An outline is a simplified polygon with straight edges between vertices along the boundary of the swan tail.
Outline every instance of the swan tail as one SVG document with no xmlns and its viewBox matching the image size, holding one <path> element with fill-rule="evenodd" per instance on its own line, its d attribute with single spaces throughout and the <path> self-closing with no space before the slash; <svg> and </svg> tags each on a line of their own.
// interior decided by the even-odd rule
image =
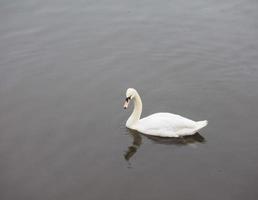
<svg viewBox="0 0 258 200">
<path fill-rule="evenodd" d="M 196 131 L 200 130 L 201 129 L 206 126 L 207 126 L 208 122 L 207 120 L 203 120 L 205 121 L 200 121 L 196 122 Z"/>
</svg>

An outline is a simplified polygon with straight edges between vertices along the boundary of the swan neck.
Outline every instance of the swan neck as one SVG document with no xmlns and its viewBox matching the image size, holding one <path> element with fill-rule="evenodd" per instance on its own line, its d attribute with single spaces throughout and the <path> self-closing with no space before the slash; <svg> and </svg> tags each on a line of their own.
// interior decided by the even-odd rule
<svg viewBox="0 0 258 200">
<path fill-rule="evenodd" d="M 142 111 L 142 102 L 140 97 L 138 93 L 133 99 L 134 103 L 134 109 L 131 115 L 127 121 L 126 126 L 129 128 L 133 129 L 133 127 L 140 119 Z"/>
</svg>

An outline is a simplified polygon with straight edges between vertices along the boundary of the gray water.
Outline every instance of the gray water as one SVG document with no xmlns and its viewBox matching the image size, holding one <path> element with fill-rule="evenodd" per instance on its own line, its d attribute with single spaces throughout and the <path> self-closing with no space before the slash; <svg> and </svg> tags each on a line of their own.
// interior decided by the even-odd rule
<svg viewBox="0 0 258 200">
<path fill-rule="evenodd" d="M 258 171 L 258 2 L 254 0 L 197 0 L 193 1 L 179 0 L 80 0 L 76 1 L 60 0 L 1 0 L 0 7 L 0 200 L 97 200 L 101 199 L 120 200 L 154 200 L 158 199 L 193 200 L 197 199 L 250 200 L 257 199 Z M 122 107 L 127 87 L 136 87 L 143 99 L 143 116 L 158 112 L 172 112 L 196 120 L 209 120 L 209 125 L 192 137 L 176 139 L 153 138 L 125 129 L 125 123 L 132 110 L 132 105 L 126 112 Z"/>
</svg>

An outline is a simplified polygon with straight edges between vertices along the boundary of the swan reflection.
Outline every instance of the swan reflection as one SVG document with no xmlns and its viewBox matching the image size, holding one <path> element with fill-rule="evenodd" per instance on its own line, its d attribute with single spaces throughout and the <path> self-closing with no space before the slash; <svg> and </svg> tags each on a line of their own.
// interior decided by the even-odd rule
<svg viewBox="0 0 258 200">
<path fill-rule="evenodd" d="M 139 132 L 132 130 L 128 129 L 129 135 L 133 137 L 132 145 L 129 146 L 127 151 L 125 152 L 124 157 L 128 162 L 132 156 L 136 153 L 138 148 L 139 148 L 142 143 L 142 138 Z"/>
<path fill-rule="evenodd" d="M 133 138 L 132 145 L 130 145 L 124 155 L 125 160 L 128 161 L 130 160 L 137 151 L 140 146 L 141 146 L 142 142 L 142 137 L 145 137 L 153 141 L 154 143 L 166 145 L 174 145 L 181 146 L 196 143 L 205 143 L 205 138 L 198 133 L 196 133 L 193 135 L 186 136 L 177 138 L 167 138 L 140 134 L 139 132 L 132 130 L 128 129 L 129 135 Z"/>
</svg>

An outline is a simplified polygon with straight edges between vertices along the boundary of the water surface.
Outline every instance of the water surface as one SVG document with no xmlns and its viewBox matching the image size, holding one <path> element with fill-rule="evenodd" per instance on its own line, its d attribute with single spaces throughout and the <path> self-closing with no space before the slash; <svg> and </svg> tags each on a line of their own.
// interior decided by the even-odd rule
<svg viewBox="0 0 258 200">
<path fill-rule="evenodd" d="M 241 199 L 252 200 L 257 198 L 258 174 L 258 105 L 258 2 L 254 0 L 197 0 L 193 1 L 171 0 L 125 0 L 44 1 L 40 0 L 1 0 L 0 5 L 0 192 L 0 200 L 32 199 L 43 200 L 62 200 L 137 199 L 141 200 L 168 199 L 184 200 L 203 199 Z M 122 106 L 127 86 L 137 88 L 143 100 L 143 116 L 162 111 L 176 113 L 195 120 L 209 120 L 209 125 L 201 131 L 197 137 L 165 140 L 160 138 L 152 138 L 127 130 L 124 125 L 132 109 L 124 111 Z"/>
</svg>

